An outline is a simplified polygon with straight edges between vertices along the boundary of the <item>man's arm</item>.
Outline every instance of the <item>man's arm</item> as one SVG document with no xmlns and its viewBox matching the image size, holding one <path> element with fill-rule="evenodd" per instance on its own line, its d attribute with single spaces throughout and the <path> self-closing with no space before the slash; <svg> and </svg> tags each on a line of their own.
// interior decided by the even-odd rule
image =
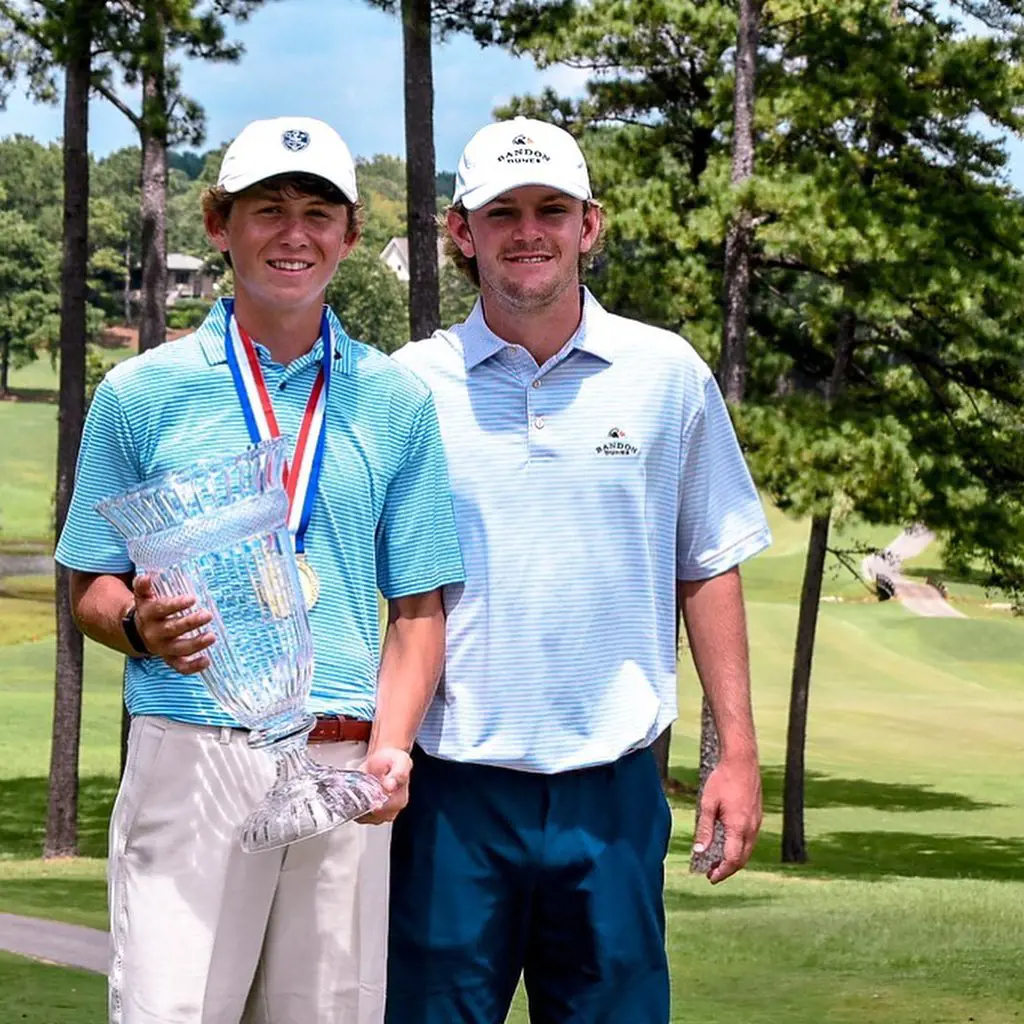
<svg viewBox="0 0 1024 1024">
<path fill-rule="evenodd" d="M 209 665 L 206 656 L 194 657 L 213 643 L 214 637 L 209 633 L 185 639 L 183 634 L 206 625 L 213 618 L 207 611 L 199 610 L 183 615 L 178 614 L 194 606 L 196 600 L 191 597 L 159 598 L 155 595 L 150 577 L 125 574 L 98 574 L 72 570 L 70 582 L 71 608 L 76 625 L 88 637 L 108 647 L 130 656 L 139 656 L 124 632 L 121 622 L 134 603 L 136 610 L 136 626 L 150 654 L 161 658 L 172 668 L 182 674 L 198 673 Z"/>
<path fill-rule="evenodd" d="M 719 738 L 720 760 L 705 784 L 694 846 L 705 848 L 711 843 L 715 820 L 721 820 L 725 830 L 725 858 L 707 874 L 712 883 L 722 882 L 745 865 L 755 845 L 762 818 L 760 775 L 751 703 L 747 633 L 739 568 L 735 567 L 717 576 L 702 581 L 678 581 L 678 596 L 694 662 L 713 715 Z"/>
<path fill-rule="evenodd" d="M 377 824 L 393 820 L 407 803 L 409 778 L 412 764 L 409 754 L 419 728 L 435 692 L 443 665 L 445 650 L 445 619 L 440 588 L 426 593 L 393 599 L 388 604 L 388 623 L 382 651 L 374 721 L 365 769 L 379 778 L 390 796 L 386 805 L 378 811 L 361 819 L 365 823 Z"/>
</svg>

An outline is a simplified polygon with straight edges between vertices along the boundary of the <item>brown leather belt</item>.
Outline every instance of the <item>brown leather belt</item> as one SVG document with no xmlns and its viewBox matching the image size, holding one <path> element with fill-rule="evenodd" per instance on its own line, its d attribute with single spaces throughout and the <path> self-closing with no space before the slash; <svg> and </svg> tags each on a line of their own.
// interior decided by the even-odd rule
<svg viewBox="0 0 1024 1024">
<path fill-rule="evenodd" d="M 343 716 L 318 715 L 314 726 L 308 737 L 309 743 L 330 742 L 366 742 L 370 739 L 371 727 L 371 722 Z"/>
</svg>

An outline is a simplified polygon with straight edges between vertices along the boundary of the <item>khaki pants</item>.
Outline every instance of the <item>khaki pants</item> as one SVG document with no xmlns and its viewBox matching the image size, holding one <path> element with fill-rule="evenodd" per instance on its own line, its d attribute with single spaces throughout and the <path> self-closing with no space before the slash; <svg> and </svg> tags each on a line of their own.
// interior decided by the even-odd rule
<svg viewBox="0 0 1024 1024">
<path fill-rule="evenodd" d="M 240 824 L 273 782 L 273 760 L 266 753 L 250 749 L 241 731 L 185 725 L 161 718 L 141 716 L 132 721 L 127 766 L 111 820 L 108 877 L 113 951 L 109 991 L 111 1024 L 381 1024 L 384 1008 L 390 826 L 365 826 L 352 823 L 284 849 L 254 854 L 243 853 L 238 840 Z M 365 743 L 312 744 L 309 751 L 318 761 L 339 767 L 355 767 L 365 758 Z"/>
</svg>

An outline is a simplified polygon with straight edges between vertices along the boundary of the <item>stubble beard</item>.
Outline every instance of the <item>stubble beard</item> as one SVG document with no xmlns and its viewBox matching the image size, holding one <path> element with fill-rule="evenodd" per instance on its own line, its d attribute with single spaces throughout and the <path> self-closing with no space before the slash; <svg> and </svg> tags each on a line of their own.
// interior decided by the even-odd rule
<svg viewBox="0 0 1024 1024">
<path fill-rule="evenodd" d="M 559 275 L 545 284 L 534 288 L 526 286 L 508 276 L 504 276 L 499 273 L 492 276 L 481 273 L 481 281 L 483 286 L 508 307 L 520 313 L 535 313 L 546 309 L 555 304 L 564 293 L 572 288 L 574 278 L 572 274 Z"/>
</svg>

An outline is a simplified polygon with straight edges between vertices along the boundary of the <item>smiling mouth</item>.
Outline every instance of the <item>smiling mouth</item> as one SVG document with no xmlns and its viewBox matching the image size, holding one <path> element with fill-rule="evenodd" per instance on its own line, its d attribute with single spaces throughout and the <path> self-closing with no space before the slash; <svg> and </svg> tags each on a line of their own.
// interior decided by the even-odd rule
<svg viewBox="0 0 1024 1024">
<path fill-rule="evenodd" d="M 512 255 L 505 257 L 507 261 L 520 264 L 538 264 L 545 263 L 554 258 L 551 255 L 541 254 L 535 255 Z"/>
<path fill-rule="evenodd" d="M 267 260 L 268 265 L 275 269 L 290 272 L 300 272 L 312 268 L 314 264 L 305 261 L 291 260 Z"/>
</svg>

